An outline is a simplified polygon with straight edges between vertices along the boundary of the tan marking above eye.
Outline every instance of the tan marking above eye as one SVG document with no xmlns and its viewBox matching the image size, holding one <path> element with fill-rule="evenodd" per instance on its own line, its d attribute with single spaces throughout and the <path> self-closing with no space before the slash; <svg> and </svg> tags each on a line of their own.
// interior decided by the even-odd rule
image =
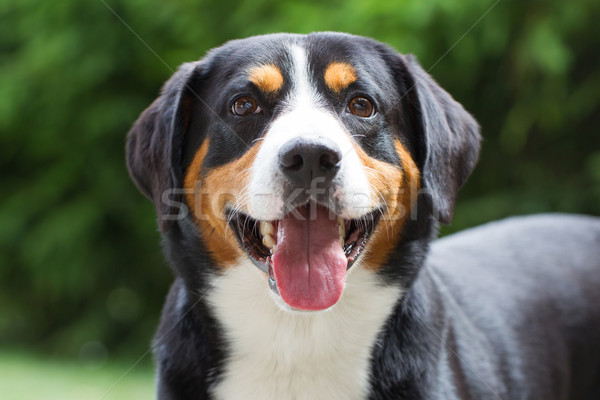
<svg viewBox="0 0 600 400">
<path fill-rule="evenodd" d="M 248 79 L 262 91 L 268 94 L 275 94 L 282 88 L 284 81 L 283 75 L 278 67 L 273 64 L 266 64 L 250 68 Z"/>
<path fill-rule="evenodd" d="M 326 69 L 324 75 L 325 84 L 334 92 L 339 92 L 344 89 L 357 80 L 357 76 L 356 71 L 353 66 L 348 63 L 342 62 L 332 62 Z"/>
</svg>

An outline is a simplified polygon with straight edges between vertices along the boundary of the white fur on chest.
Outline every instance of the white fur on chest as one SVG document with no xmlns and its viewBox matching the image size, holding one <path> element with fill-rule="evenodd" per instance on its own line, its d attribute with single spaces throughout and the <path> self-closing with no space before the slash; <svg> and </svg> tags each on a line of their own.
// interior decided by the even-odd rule
<svg viewBox="0 0 600 400">
<path fill-rule="evenodd" d="M 375 274 L 356 264 L 349 272 L 343 296 L 333 308 L 320 312 L 295 312 L 285 311 L 277 305 L 264 276 L 255 266 L 248 263 L 230 268 L 224 276 L 215 279 L 214 288 L 208 296 L 209 301 L 216 311 L 216 317 L 223 325 L 229 345 L 229 356 L 225 363 L 224 375 L 214 392 L 217 398 L 230 400 L 243 399 L 283 399 L 308 400 L 363 399 L 369 391 L 370 354 L 378 333 L 400 295 L 400 289 L 380 285 Z"/>
</svg>

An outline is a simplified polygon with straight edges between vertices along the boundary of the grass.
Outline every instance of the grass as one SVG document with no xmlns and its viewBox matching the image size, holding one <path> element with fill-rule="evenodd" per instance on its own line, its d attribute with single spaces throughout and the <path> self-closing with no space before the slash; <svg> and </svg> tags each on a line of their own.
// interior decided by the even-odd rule
<svg viewBox="0 0 600 400">
<path fill-rule="evenodd" d="M 130 368 L 130 364 L 108 362 L 102 366 L 86 366 L 77 361 L 54 360 L 40 357 L 25 353 L 15 353 L 8 351 L 0 351 L 0 399 L 5 400 L 82 400 L 122 400 L 150 399 L 154 398 L 154 382 L 153 371 L 147 366 L 139 366 L 135 368 L 119 381 L 120 377 Z"/>
</svg>

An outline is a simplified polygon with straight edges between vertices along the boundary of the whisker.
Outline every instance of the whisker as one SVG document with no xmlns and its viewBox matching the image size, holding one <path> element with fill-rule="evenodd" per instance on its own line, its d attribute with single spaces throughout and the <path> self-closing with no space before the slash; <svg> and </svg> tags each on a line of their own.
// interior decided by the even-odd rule
<svg viewBox="0 0 600 400">
<path fill-rule="evenodd" d="M 226 228 L 224 234 L 226 238 L 228 232 L 230 224 L 234 216 L 239 213 L 249 196 L 248 189 L 249 184 L 246 184 L 242 189 L 239 194 L 236 200 L 232 206 L 232 211 L 229 215 L 227 221 Z M 247 169 L 241 172 L 243 175 L 247 170 Z"/>
<path fill-rule="evenodd" d="M 363 165 L 363 168 L 373 171 L 379 174 L 384 177 L 386 177 L 386 175 L 382 172 L 376 169 L 366 166 Z"/>
<path fill-rule="evenodd" d="M 385 207 L 387 214 L 391 216 L 391 212 L 390 211 L 389 206 L 385 198 L 379 190 L 374 185 L 369 182 L 370 187 L 375 191 L 376 191 L 380 198 L 381 198 L 382 202 Z M 390 233 L 388 229 L 388 223 L 386 223 L 384 213 L 382 209 L 380 209 L 380 212 L 383 219 L 383 223 L 386 229 L 386 234 L 388 241 L 390 238 Z M 392 226 L 390 226 L 392 237 L 394 233 L 393 229 L 393 225 L 389 224 Z"/>
</svg>

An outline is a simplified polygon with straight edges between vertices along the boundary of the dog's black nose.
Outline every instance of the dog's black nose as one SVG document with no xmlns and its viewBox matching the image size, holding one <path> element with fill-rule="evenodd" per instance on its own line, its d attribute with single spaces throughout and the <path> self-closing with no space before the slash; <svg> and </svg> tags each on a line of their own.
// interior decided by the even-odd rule
<svg viewBox="0 0 600 400">
<path fill-rule="evenodd" d="M 334 142 L 326 138 L 298 138 L 289 141 L 282 146 L 279 153 L 279 164 L 281 169 L 287 178 L 295 187 L 310 188 L 312 182 L 321 187 L 331 182 L 339 169 L 342 156 L 340 149 Z"/>
</svg>

